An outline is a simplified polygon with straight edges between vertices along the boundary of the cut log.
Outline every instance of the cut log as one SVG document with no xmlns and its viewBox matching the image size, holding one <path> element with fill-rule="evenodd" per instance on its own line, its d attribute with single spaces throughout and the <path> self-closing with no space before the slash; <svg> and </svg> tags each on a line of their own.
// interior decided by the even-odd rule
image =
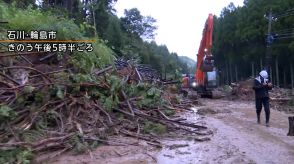
<svg viewBox="0 0 294 164">
<path fill-rule="evenodd" d="M 292 117 L 288 117 L 289 121 L 289 131 L 287 135 L 290 136 L 294 136 L 294 116 Z"/>
</svg>

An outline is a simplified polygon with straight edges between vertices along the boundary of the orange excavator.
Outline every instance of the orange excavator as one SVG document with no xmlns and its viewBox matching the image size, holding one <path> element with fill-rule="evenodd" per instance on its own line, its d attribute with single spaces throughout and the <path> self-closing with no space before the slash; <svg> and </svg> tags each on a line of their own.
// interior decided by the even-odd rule
<svg viewBox="0 0 294 164">
<path fill-rule="evenodd" d="M 192 84 L 192 88 L 197 91 L 197 93 L 203 97 L 212 97 L 212 90 L 217 87 L 217 76 L 216 69 L 214 65 L 214 61 L 213 56 L 211 52 L 212 48 L 212 44 L 213 24 L 213 19 L 214 19 L 212 14 L 209 14 L 209 15 L 206 21 L 203 31 L 202 38 L 198 52 L 197 57 L 197 61 L 196 70 L 195 74 L 194 81 Z"/>
</svg>

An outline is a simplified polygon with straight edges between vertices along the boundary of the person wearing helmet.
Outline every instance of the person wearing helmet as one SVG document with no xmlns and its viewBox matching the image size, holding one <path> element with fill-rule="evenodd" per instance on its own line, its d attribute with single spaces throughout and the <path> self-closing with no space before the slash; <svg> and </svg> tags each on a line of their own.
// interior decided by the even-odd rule
<svg viewBox="0 0 294 164">
<path fill-rule="evenodd" d="M 183 76 L 182 83 L 184 88 L 188 88 L 189 86 L 189 76 L 187 73 L 184 78 Z"/>
<path fill-rule="evenodd" d="M 189 74 L 186 74 L 185 77 L 182 78 L 181 93 L 183 93 L 184 97 L 187 97 L 188 93 L 188 91 L 187 91 L 189 88 Z"/>
<path fill-rule="evenodd" d="M 268 75 L 267 71 L 263 70 L 259 73 L 259 76 L 254 79 L 254 83 L 253 88 L 255 91 L 255 101 L 256 105 L 257 121 L 260 125 L 260 116 L 262 108 L 262 104 L 263 105 L 266 117 L 266 125 L 268 128 L 269 124 L 270 113 L 269 104 L 269 95 L 268 90 L 270 90 L 272 89 L 272 85 L 269 81 L 268 79 Z"/>
</svg>

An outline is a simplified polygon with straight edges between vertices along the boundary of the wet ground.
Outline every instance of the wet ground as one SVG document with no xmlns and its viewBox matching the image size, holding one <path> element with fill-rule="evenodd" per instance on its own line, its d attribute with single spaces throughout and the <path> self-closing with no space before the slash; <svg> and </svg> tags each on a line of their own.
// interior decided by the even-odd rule
<svg viewBox="0 0 294 164">
<path fill-rule="evenodd" d="M 209 99 L 201 99 L 203 106 L 193 108 L 196 112 L 187 113 L 183 114 L 189 121 L 201 123 L 207 126 L 213 131 L 213 135 L 208 136 L 212 140 L 202 142 L 196 141 L 193 137 L 183 137 L 180 134 L 179 137 L 167 138 L 162 140 L 165 146 L 162 150 L 155 149 L 145 144 L 145 146 L 105 146 L 99 147 L 96 151 L 78 156 L 64 155 L 49 163 L 118 163 L 125 164 L 130 163 L 134 164 L 139 163 L 159 163 L 163 164 L 182 163 L 201 163 L 199 164 L 213 163 L 269 163 L 267 164 L 278 163 L 286 164 L 294 163 L 294 137 L 287 136 L 288 128 L 288 117 L 289 115 L 275 110 L 271 110 L 271 114 L 270 127 L 266 127 L 264 121 L 264 111 L 262 114 L 262 124 L 256 124 L 256 116 L 253 102 L 243 101 L 233 101 Z"/>
</svg>

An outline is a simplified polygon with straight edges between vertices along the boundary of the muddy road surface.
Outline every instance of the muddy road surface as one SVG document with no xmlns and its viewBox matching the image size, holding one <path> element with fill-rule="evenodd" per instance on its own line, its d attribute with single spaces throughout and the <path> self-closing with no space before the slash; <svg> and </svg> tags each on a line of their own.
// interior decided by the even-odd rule
<svg viewBox="0 0 294 164">
<path fill-rule="evenodd" d="M 148 146 L 103 146 L 89 154 L 77 155 L 78 156 L 63 155 L 50 163 L 130 163 L 154 163 L 167 164 L 186 163 L 190 164 L 198 163 L 202 164 L 219 163 L 237 163 L 286 164 L 294 164 L 294 137 L 287 136 L 288 128 L 288 117 L 290 115 L 275 110 L 271 110 L 270 128 L 265 126 L 265 121 L 264 110 L 262 114 L 261 124 L 257 124 L 254 102 L 248 101 L 235 101 L 208 99 L 201 99 L 202 106 L 193 108 L 194 112 L 191 112 L 183 114 L 189 121 L 201 123 L 205 125 L 213 131 L 213 135 L 209 136 L 209 141 L 200 142 L 192 138 L 186 137 L 182 137 L 166 138 L 162 139 L 162 143 L 166 146 L 160 150 L 152 148 Z"/>
<path fill-rule="evenodd" d="M 197 142 L 183 141 L 178 141 L 178 142 L 190 144 L 189 146 L 173 150 L 164 149 L 159 154 L 158 159 L 158 163 L 263 163 L 271 164 L 275 163 L 280 164 L 294 163 L 294 137 L 287 136 L 288 128 L 288 115 L 278 111 L 271 110 L 270 128 L 265 126 L 265 120 L 264 111 L 262 114 L 261 124 L 257 124 L 254 102 L 242 101 L 232 101 L 220 100 L 202 99 L 203 106 L 195 108 L 200 114 L 204 116 L 203 121 L 204 120 L 208 127 L 212 128 L 214 134 L 210 141 L 201 143 Z"/>
</svg>

